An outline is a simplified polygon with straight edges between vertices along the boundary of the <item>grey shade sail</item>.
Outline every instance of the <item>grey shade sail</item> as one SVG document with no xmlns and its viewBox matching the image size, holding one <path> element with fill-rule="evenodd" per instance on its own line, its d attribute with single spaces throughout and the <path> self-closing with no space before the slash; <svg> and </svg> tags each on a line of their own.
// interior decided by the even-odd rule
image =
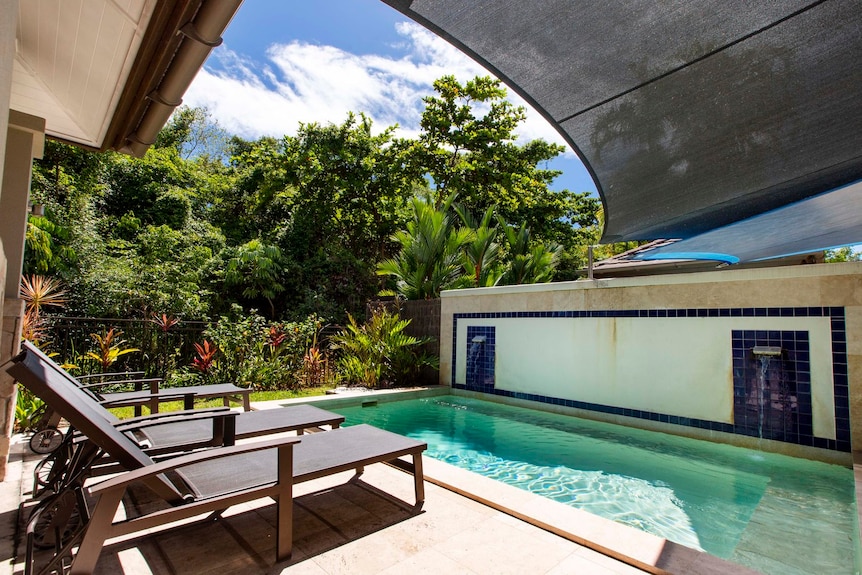
<svg viewBox="0 0 862 575">
<path fill-rule="evenodd" d="M 605 208 L 604 242 L 666 238 L 690 238 L 862 180 L 862 4 L 857 0 L 796 1 L 686 0 L 657 2 L 653 0 L 383 0 L 470 54 L 528 101 L 556 127 L 582 159 L 594 179 Z M 862 242 L 857 225 L 839 235 L 838 244 Z"/>
<path fill-rule="evenodd" d="M 731 263 L 760 261 L 774 258 L 780 255 L 803 254 L 846 245 L 848 237 L 862 238 L 862 181 L 849 186 L 786 206 L 749 219 L 707 232 L 689 239 L 661 246 L 637 255 L 633 259 L 645 260 L 678 259 L 709 259 Z"/>
</svg>

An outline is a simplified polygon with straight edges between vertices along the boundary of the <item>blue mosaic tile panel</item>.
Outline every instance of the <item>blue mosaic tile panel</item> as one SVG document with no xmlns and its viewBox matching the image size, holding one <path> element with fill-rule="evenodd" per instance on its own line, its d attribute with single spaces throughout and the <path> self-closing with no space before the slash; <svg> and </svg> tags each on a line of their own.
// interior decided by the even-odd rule
<svg viewBox="0 0 862 575">
<path fill-rule="evenodd" d="M 468 326 L 467 331 L 466 352 L 466 389 L 483 392 L 493 392 L 495 383 L 495 326 Z"/>
<path fill-rule="evenodd" d="M 737 396 L 736 370 L 739 365 L 744 378 L 752 373 L 745 371 L 746 340 L 761 342 L 756 345 L 774 345 L 787 349 L 787 359 L 782 367 L 793 375 L 795 386 L 795 407 L 789 399 L 791 417 L 784 419 L 779 433 L 777 420 L 770 432 L 784 437 L 783 441 L 850 453 L 849 382 L 847 364 L 847 344 L 845 326 L 845 312 L 843 307 L 783 307 L 779 308 L 699 308 L 648 310 L 602 310 L 476 312 L 453 314 L 452 388 L 467 389 L 525 400 L 704 429 L 724 432 L 750 435 L 752 423 L 747 416 L 744 425 L 689 418 L 653 412 L 497 389 L 493 385 L 493 361 L 482 363 L 483 375 L 478 374 L 467 385 L 455 383 L 458 320 L 505 318 L 602 318 L 625 317 L 635 318 L 738 317 L 829 317 L 831 322 L 833 377 L 836 440 L 813 437 L 811 415 L 810 357 L 807 332 L 788 331 L 733 331 L 732 338 L 734 366 L 735 400 Z M 474 327 L 494 330 L 493 326 L 468 326 L 468 342 L 481 332 L 471 332 Z M 744 396 L 744 388 L 740 386 L 740 397 Z"/>
<path fill-rule="evenodd" d="M 734 433 L 805 445 L 814 445 L 811 396 L 809 338 L 808 331 L 780 331 L 733 330 L 732 337 L 734 393 Z M 753 349 L 758 346 L 777 348 L 781 350 L 778 356 L 755 355 Z"/>
</svg>

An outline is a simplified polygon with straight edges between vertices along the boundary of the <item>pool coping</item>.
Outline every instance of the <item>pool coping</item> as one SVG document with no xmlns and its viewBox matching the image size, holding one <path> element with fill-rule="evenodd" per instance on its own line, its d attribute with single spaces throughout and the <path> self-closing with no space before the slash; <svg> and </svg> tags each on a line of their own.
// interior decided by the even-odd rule
<svg viewBox="0 0 862 575">
<path fill-rule="evenodd" d="M 593 514 L 549 499 L 431 458 L 423 458 L 424 473 L 427 481 L 588 548 L 648 572 L 656 574 L 714 575 L 718 574 L 739 575 L 755 575 L 759 572 L 746 567 Z M 450 386 L 429 386 L 431 387 L 367 391 L 288 400 L 280 400 L 252 403 L 253 409 L 272 409 L 296 404 L 325 402 L 329 407 L 350 406 L 365 402 L 382 402 L 403 400 L 405 394 L 415 397 L 429 397 L 451 394 Z M 858 475 L 862 476 L 861 460 Z M 857 480 L 857 495 L 861 483 Z"/>
</svg>

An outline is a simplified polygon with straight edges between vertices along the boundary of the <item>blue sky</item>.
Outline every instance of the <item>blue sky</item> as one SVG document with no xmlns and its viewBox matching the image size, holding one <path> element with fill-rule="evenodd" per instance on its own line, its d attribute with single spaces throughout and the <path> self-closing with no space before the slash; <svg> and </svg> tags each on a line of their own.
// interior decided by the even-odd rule
<svg viewBox="0 0 862 575">
<path fill-rule="evenodd" d="M 379 130 L 397 122 L 401 136 L 416 136 L 422 107 L 421 98 L 433 92 L 432 81 L 445 74 L 453 74 L 462 81 L 487 72 L 458 50 L 378 0 L 246 0 L 224 34 L 224 44 L 215 50 L 183 98 L 186 105 L 207 107 L 223 127 L 246 138 L 294 134 L 300 122 L 342 123 L 350 111 L 367 113 Z M 595 185 L 572 150 L 545 166 L 563 171 L 551 188 L 595 192 Z M 564 144 L 562 139 L 537 112 L 528 109 L 528 118 L 519 131 L 519 143 L 539 138 Z M 513 103 L 526 106 L 524 102 L 510 93 Z"/>
</svg>

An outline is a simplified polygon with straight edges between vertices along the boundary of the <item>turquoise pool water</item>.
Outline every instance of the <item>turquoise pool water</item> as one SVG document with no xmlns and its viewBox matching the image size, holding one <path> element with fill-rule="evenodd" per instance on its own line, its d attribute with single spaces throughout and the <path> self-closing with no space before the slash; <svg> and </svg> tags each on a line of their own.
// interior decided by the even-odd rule
<svg viewBox="0 0 862 575">
<path fill-rule="evenodd" d="M 858 542 L 852 471 L 846 468 L 762 452 L 454 396 L 443 396 L 356 407 L 334 409 L 345 416 L 347 425 L 364 422 L 428 442 L 428 456 L 681 543 L 769 574 L 858 574 Z"/>
</svg>

